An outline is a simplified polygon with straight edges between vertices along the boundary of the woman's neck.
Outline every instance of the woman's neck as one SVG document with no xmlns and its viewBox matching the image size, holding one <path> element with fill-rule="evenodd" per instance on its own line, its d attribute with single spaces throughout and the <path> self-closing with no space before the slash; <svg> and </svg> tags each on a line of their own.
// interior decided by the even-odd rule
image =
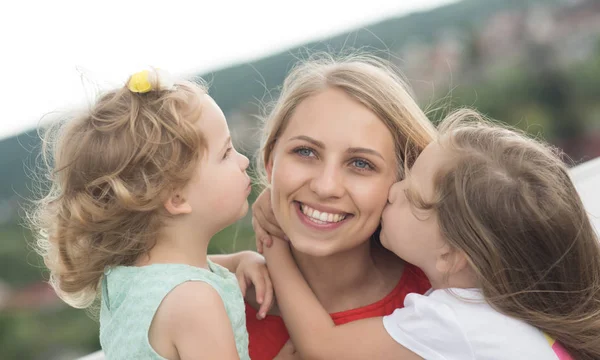
<svg viewBox="0 0 600 360">
<path fill-rule="evenodd" d="M 367 305 L 377 301 L 386 296 L 397 284 L 402 271 L 402 262 L 397 258 L 392 259 L 397 263 L 392 263 L 384 250 L 372 245 L 370 241 L 365 241 L 365 243 L 353 249 L 326 257 L 315 257 L 292 250 L 297 264 L 304 277 L 325 309 L 330 313 L 343 311 Z"/>
</svg>

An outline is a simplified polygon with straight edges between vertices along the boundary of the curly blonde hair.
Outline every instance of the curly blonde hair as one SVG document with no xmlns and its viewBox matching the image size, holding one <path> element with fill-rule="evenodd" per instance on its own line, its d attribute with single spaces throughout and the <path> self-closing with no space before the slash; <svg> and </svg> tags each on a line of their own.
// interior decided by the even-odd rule
<svg viewBox="0 0 600 360">
<path fill-rule="evenodd" d="M 50 272 L 50 282 L 60 297 L 73 307 L 86 308 L 95 300 L 105 267 L 134 264 L 140 255 L 147 253 L 154 245 L 157 234 L 168 215 L 163 206 L 166 195 L 173 190 L 184 186 L 191 178 L 206 147 L 206 140 L 194 124 L 201 114 L 201 98 L 206 92 L 204 85 L 183 81 L 177 82 L 171 90 L 160 90 L 160 77 L 155 75 L 152 92 L 135 93 L 124 87 L 103 94 L 91 108 L 84 113 L 53 125 L 43 134 L 43 152 L 50 188 L 43 198 L 37 201 L 29 216 L 36 242 L 36 249 L 42 256 Z"/>
</svg>

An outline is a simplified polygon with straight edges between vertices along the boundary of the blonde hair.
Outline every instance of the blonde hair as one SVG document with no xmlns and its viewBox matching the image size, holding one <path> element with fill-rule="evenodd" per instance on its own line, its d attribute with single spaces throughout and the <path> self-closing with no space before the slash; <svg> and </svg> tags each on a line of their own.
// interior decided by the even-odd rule
<svg viewBox="0 0 600 360">
<path fill-rule="evenodd" d="M 524 321 L 555 338 L 577 359 L 600 359 L 600 243 L 582 203 L 557 150 L 522 134 L 491 123 L 474 111 L 461 110 L 446 118 L 439 127 L 440 134 L 439 143 L 450 155 L 449 163 L 435 176 L 436 199 L 428 203 L 411 195 L 407 197 L 416 206 L 433 210 L 437 214 L 442 234 L 452 247 L 465 253 L 472 268 L 475 272 L 484 296 L 491 306 L 507 315 Z"/>
<path fill-rule="evenodd" d="M 268 115 L 265 117 L 257 168 L 261 173 L 264 184 L 265 166 L 270 161 L 271 155 L 277 141 L 286 128 L 288 123 L 296 108 L 303 100 L 330 88 L 340 89 L 377 115 L 388 128 L 393 136 L 396 149 L 399 177 L 402 176 L 403 163 L 412 164 L 422 149 L 434 138 L 435 128 L 414 100 L 409 88 L 400 77 L 392 64 L 374 56 L 362 55 L 352 55 L 336 59 L 326 54 L 316 54 L 308 60 L 299 63 L 285 79 L 280 95 Z"/>
<path fill-rule="evenodd" d="M 36 250 L 42 255 L 50 273 L 50 282 L 63 300 L 74 307 L 87 308 L 94 300 L 105 268 L 120 265 L 133 265 L 140 255 L 150 250 L 167 214 L 162 205 L 166 195 L 174 189 L 182 187 L 189 181 L 206 146 L 206 141 L 194 125 L 201 113 L 201 95 L 206 93 L 204 86 L 181 80 L 171 90 L 154 90 L 147 93 L 134 93 L 125 87 L 104 93 L 88 111 L 67 121 L 55 124 L 43 135 L 44 157 L 51 189 L 37 202 L 29 217 L 37 242 Z M 160 89 L 160 77 L 155 75 L 153 89 Z"/>
</svg>

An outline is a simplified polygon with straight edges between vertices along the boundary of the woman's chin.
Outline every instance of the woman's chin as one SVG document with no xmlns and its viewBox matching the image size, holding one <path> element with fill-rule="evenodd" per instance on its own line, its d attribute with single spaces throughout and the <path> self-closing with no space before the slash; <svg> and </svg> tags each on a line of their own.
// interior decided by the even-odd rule
<svg viewBox="0 0 600 360">
<path fill-rule="evenodd" d="M 348 243 L 347 241 L 343 241 L 331 239 L 323 240 L 325 239 L 309 239 L 296 237 L 294 240 L 290 240 L 291 245 L 295 253 L 313 257 L 327 257 L 347 252 L 359 247 L 370 240 L 367 239 L 364 241 L 357 243 Z"/>
<path fill-rule="evenodd" d="M 335 245 L 329 242 L 316 240 L 298 239 L 294 240 L 290 239 L 291 246 L 294 251 L 294 253 L 298 253 L 303 255 L 315 257 L 325 257 L 333 255 L 339 252 L 339 251 Z"/>
</svg>

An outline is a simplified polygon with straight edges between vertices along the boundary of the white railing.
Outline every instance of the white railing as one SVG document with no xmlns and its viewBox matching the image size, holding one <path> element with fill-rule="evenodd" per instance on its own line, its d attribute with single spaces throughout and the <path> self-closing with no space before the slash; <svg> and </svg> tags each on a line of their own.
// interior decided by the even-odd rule
<svg viewBox="0 0 600 360">
<path fill-rule="evenodd" d="M 591 220 L 597 231 L 600 235 L 600 157 L 582 164 L 572 169 L 571 174 L 578 191 L 587 210 Z"/>
<path fill-rule="evenodd" d="M 102 351 L 98 351 L 76 360 L 103 360 L 105 359 L 104 355 Z"/>
</svg>

